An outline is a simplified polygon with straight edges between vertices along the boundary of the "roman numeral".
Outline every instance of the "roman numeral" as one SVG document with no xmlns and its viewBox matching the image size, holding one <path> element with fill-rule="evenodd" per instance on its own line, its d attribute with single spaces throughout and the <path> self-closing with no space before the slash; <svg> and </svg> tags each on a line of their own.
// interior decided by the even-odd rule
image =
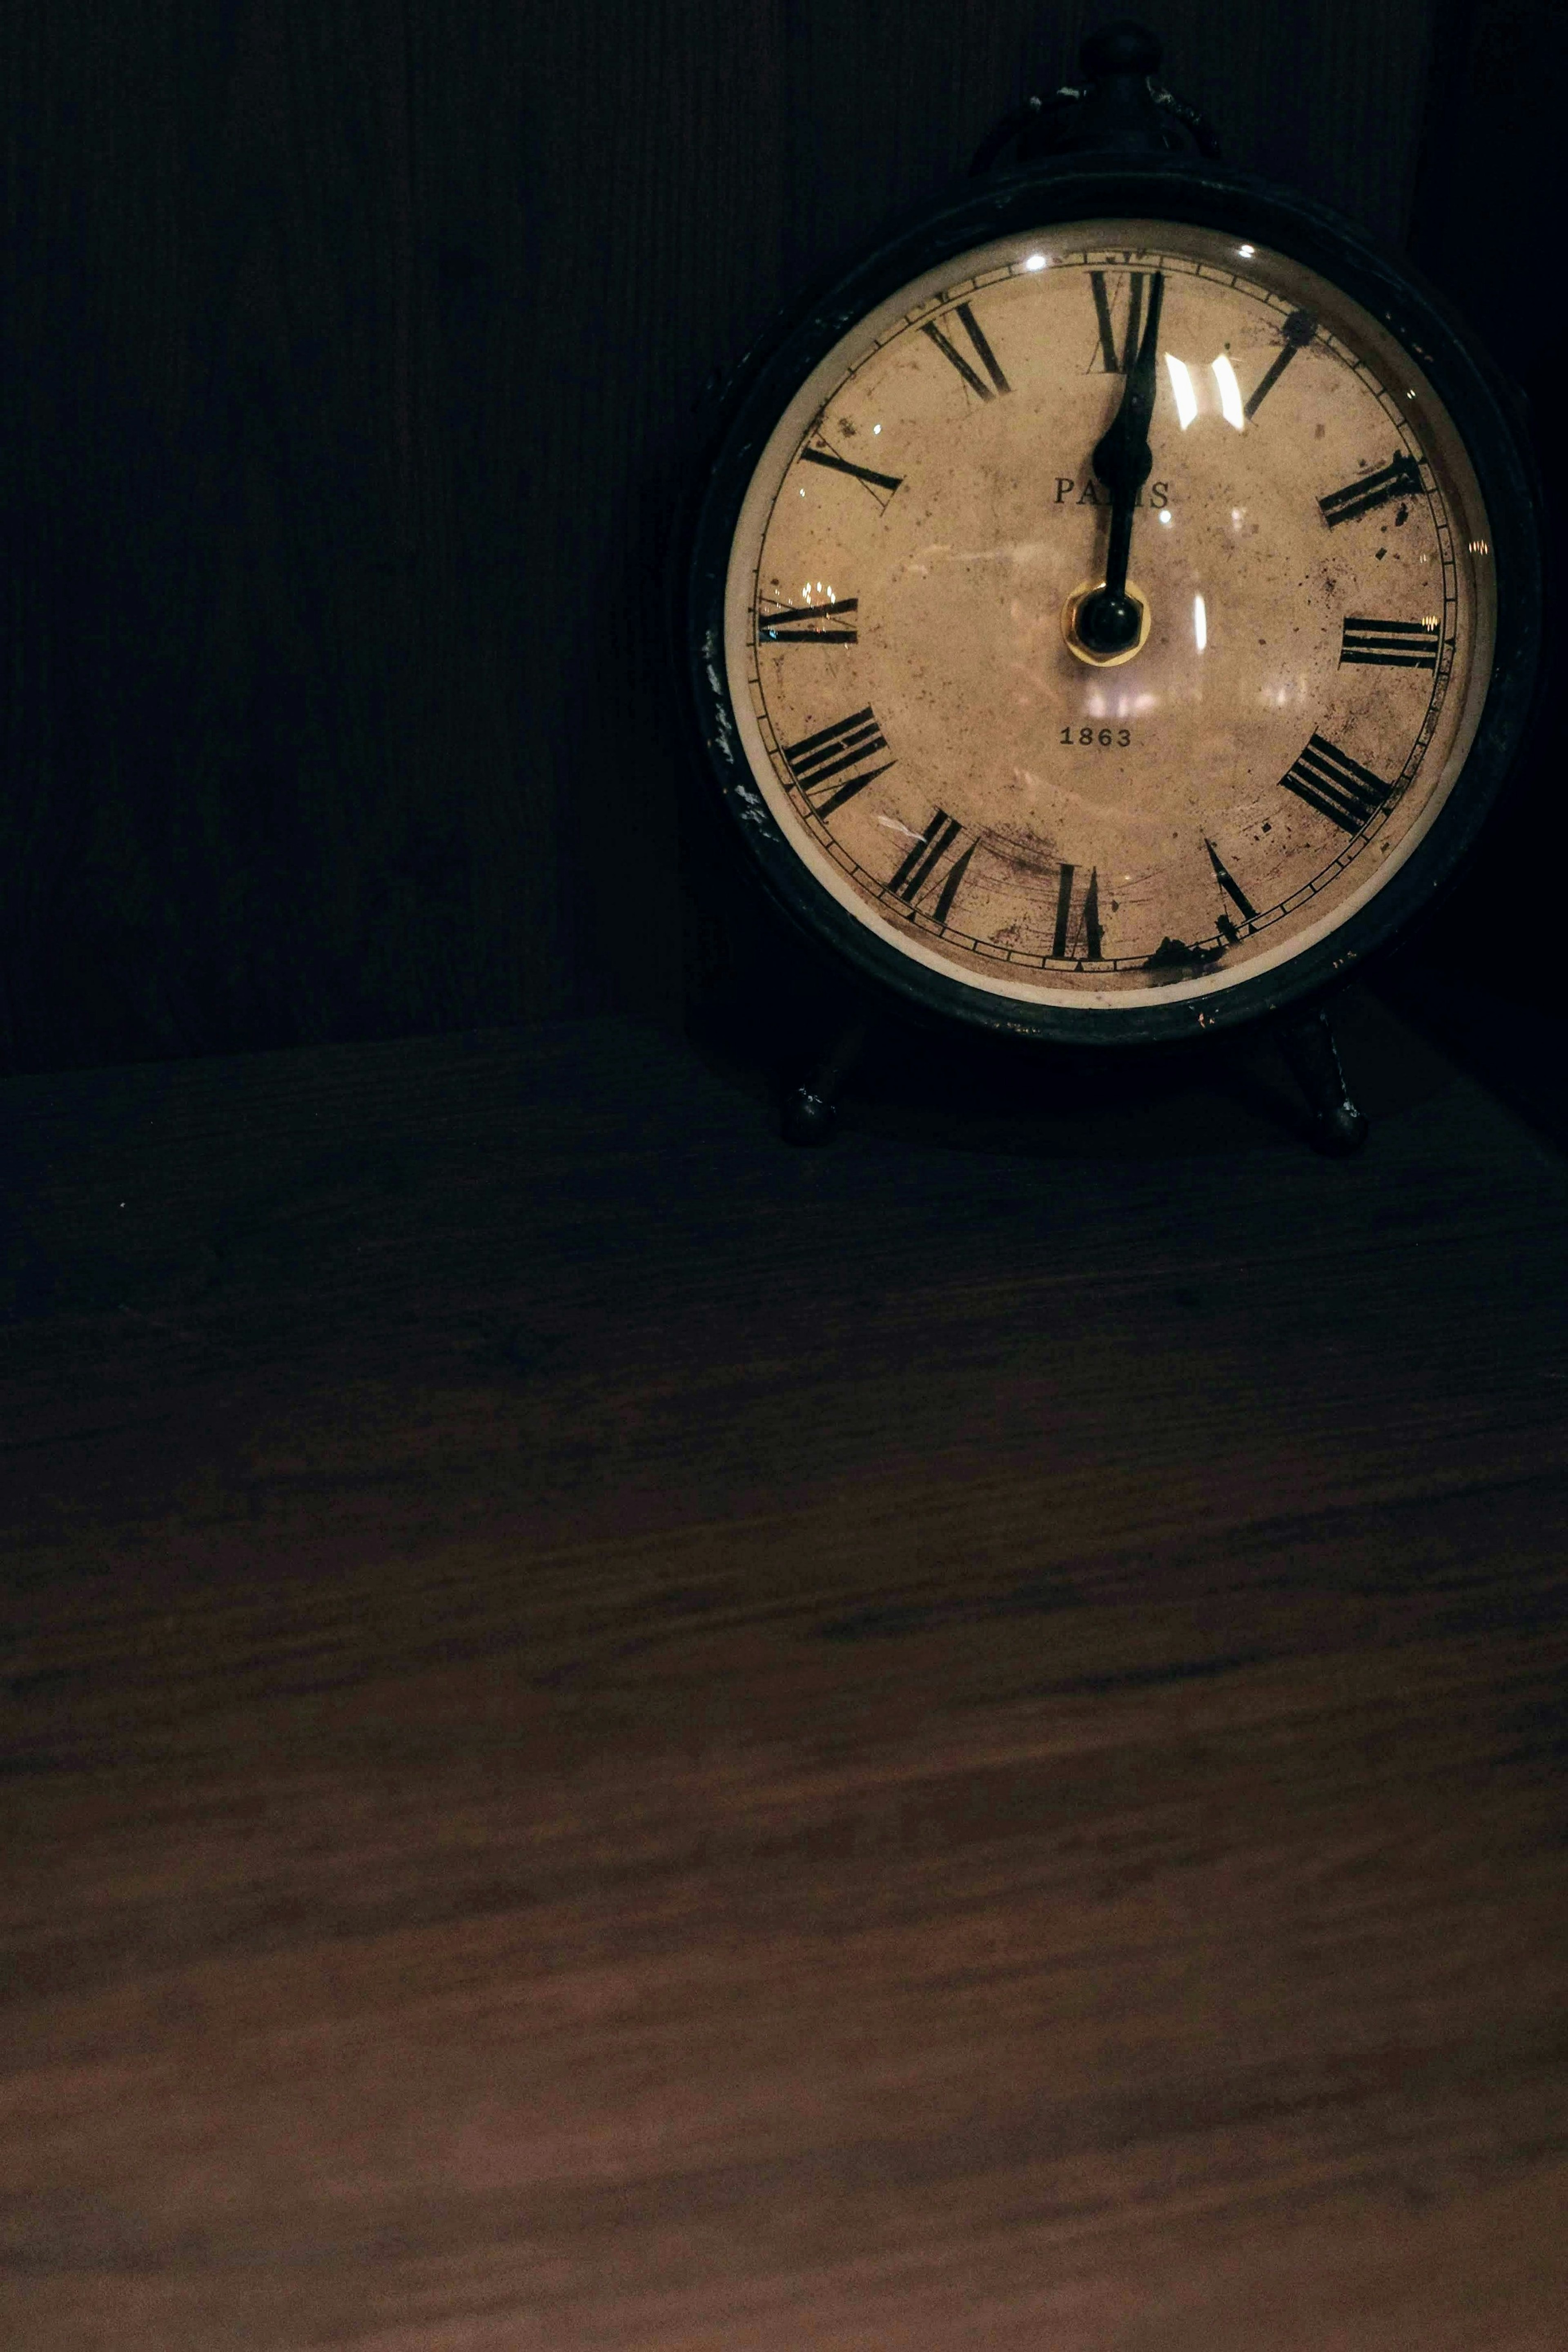
<svg viewBox="0 0 1568 2352">
<path fill-rule="evenodd" d="M 1392 787 L 1315 732 L 1305 749 L 1281 781 L 1282 785 L 1348 833 L 1357 833 L 1389 798 Z"/>
<path fill-rule="evenodd" d="M 1436 669 L 1440 630 L 1437 620 L 1386 621 L 1360 617 L 1346 617 L 1343 624 L 1341 665 L 1356 664 Z"/>
<path fill-rule="evenodd" d="M 1105 272 L 1089 272 L 1098 327 L 1098 369 L 1092 361 L 1090 373 L 1127 373 L 1136 355 L 1143 314 L 1146 272 L 1128 273 L 1126 325 L 1120 357 L 1117 352 L 1113 313 L 1115 299 L 1109 289 Z"/>
<path fill-rule="evenodd" d="M 1256 919 L 1256 910 L 1221 860 L 1213 843 L 1206 839 L 1205 843 L 1218 887 L 1245 921 L 1250 922 Z M 1239 935 L 1234 921 L 1223 912 L 1218 919 L 1218 928 L 1233 944 Z"/>
<path fill-rule="evenodd" d="M 1053 960 L 1086 958 L 1091 961 L 1100 961 L 1103 950 L 1098 896 L 1097 868 L 1092 869 L 1075 922 L 1071 914 L 1077 867 L 1064 863 L 1060 869 L 1051 954 Z"/>
<path fill-rule="evenodd" d="M 854 627 L 827 627 L 816 625 L 858 611 L 858 598 L 829 599 L 821 605 L 779 608 L 758 614 L 757 635 L 758 645 L 843 645 L 858 643 L 858 630 Z"/>
<path fill-rule="evenodd" d="M 987 372 L 990 383 L 985 382 L 963 354 L 935 322 L 924 321 L 923 330 L 956 369 L 960 376 L 983 401 L 989 401 L 998 394 L 1008 394 L 1012 389 L 967 301 L 957 305 L 955 311 L 946 315 L 960 321 L 975 352 Z"/>
<path fill-rule="evenodd" d="M 1298 352 L 1309 345 L 1315 336 L 1317 322 L 1315 316 L 1305 310 L 1296 310 L 1287 317 L 1282 325 L 1283 346 L 1244 405 L 1243 415 L 1249 422 Z"/>
<path fill-rule="evenodd" d="M 934 886 L 938 893 L 930 910 L 937 924 L 946 923 L 977 844 L 972 841 L 959 848 L 962 828 L 957 821 L 938 809 L 885 887 L 888 891 L 913 909 Z"/>
<path fill-rule="evenodd" d="M 782 755 L 796 782 L 807 795 L 814 814 L 822 817 L 831 814 L 895 763 L 890 760 L 850 776 L 822 801 L 809 800 L 813 793 L 888 747 L 869 706 L 784 749 Z"/>
<path fill-rule="evenodd" d="M 1423 487 L 1418 464 L 1407 456 L 1397 456 L 1387 467 L 1364 476 L 1318 501 L 1326 522 L 1333 527 L 1356 518 L 1392 499 L 1422 495 Z"/>
<path fill-rule="evenodd" d="M 799 452 L 800 460 L 836 471 L 858 480 L 869 488 L 880 506 L 885 507 L 892 496 L 901 485 L 902 478 L 852 463 L 827 447 L 806 446 Z"/>
</svg>

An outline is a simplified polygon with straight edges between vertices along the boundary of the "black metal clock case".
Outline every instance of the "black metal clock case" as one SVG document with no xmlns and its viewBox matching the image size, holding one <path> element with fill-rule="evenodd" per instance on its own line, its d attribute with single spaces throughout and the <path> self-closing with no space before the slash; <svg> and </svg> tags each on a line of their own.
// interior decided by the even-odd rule
<svg viewBox="0 0 1568 2352">
<path fill-rule="evenodd" d="M 1539 492 L 1517 395 L 1438 296 L 1332 209 L 1258 177 L 1218 168 L 1207 155 L 1112 152 L 1051 155 L 962 189 L 907 219 L 847 271 L 790 311 L 743 363 L 731 387 L 680 545 L 676 647 L 702 759 L 760 880 L 778 907 L 855 974 L 862 999 L 869 981 L 939 1020 L 1066 1045 L 1145 1044 L 1190 1036 L 1320 998 L 1362 960 L 1405 932 L 1451 882 L 1500 791 L 1527 729 L 1540 667 L 1543 604 Z M 725 587 L 737 515 L 762 447 L 803 380 L 852 323 L 918 275 L 974 247 L 1068 221 L 1116 217 L 1188 223 L 1229 233 L 1303 264 L 1353 297 L 1411 351 L 1453 417 L 1473 465 L 1490 522 L 1497 601 L 1495 654 L 1479 726 L 1462 773 L 1426 836 L 1398 871 L 1340 928 L 1285 964 L 1205 1000 L 1177 997 L 1120 1013 L 997 999 L 898 954 L 814 884 L 766 810 L 740 749 L 723 664 Z M 1149 100 L 1194 121 L 1148 81 Z M 1152 143 L 1135 131 L 1123 149 Z"/>
</svg>

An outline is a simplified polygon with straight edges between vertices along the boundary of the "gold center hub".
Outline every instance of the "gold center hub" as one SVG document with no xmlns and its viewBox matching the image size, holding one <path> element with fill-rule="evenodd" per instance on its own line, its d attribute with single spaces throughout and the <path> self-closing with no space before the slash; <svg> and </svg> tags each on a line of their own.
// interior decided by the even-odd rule
<svg viewBox="0 0 1568 2352">
<path fill-rule="evenodd" d="M 1139 611 L 1139 632 L 1132 644 L 1122 650 L 1107 653 L 1092 649 L 1079 637 L 1077 624 L 1079 613 L 1088 600 L 1101 592 L 1106 584 L 1103 575 L 1086 580 L 1071 592 L 1063 606 L 1061 615 L 1062 635 L 1069 650 L 1082 662 L 1099 667 L 1115 667 L 1134 659 L 1148 640 L 1152 619 L 1149 598 L 1129 576 L 1124 592 Z"/>
</svg>

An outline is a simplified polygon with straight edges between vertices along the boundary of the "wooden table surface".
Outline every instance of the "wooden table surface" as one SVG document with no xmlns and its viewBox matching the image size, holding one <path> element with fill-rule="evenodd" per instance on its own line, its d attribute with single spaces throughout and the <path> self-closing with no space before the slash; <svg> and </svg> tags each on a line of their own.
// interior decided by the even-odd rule
<svg viewBox="0 0 1568 2352">
<path fill-rule="evenodd" d="M 1568 2338 L 1568 1160 L 1381 1004 L 1357 1002 L 1344 1052 L 1377 1125 L 1358 1162 L 1317 1160 L 1279 1122 L 1261 1066 L 1192 1069 L 1154 1093 L 1042 1085 L 1039 1113 L 871 1087 L 831 1151 L 790 1153 L 741 1074 L 657 1033 L 610 1023 L 8 1082 L 0 1091 L 0 1470 L 5 1517 L 0 2341 L 16 2352 L 357 2346 L 364 2352 L 1561 2352 Z"/>
</svg>

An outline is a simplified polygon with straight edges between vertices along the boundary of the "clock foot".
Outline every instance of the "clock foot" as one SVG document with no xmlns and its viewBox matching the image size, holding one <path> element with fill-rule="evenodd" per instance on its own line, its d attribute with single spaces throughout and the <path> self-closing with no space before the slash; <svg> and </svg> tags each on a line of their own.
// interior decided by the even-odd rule
<svg viewBox="0 0 1568 2352">
<path fill-rule="evenodd" d="M 789 1093 L 782 1107 L 781 1129 L 784 1139 L 798 1146 L 819 1146 L 830 1140 L 837 1123 L 837 1095 L 864 1050 L 869 1025 L 864 1016 L 857 1015 L 846 1024 L 807 1077 Z"/>
<path fill-rule="evenodd" d="M 1312 1116 L 1312 1139 L 1317 1149 L 1332 1156 L 1345 1156 L 1358 1150 L 1365 1140 L 1369 1122 L 1349 1095 L 1328 1016 L 1320 1007 L 1288 1016 L 1280 1024 L 1280 1040 L 1283 1055 L 1306 1100 Z"/>
</svg>

